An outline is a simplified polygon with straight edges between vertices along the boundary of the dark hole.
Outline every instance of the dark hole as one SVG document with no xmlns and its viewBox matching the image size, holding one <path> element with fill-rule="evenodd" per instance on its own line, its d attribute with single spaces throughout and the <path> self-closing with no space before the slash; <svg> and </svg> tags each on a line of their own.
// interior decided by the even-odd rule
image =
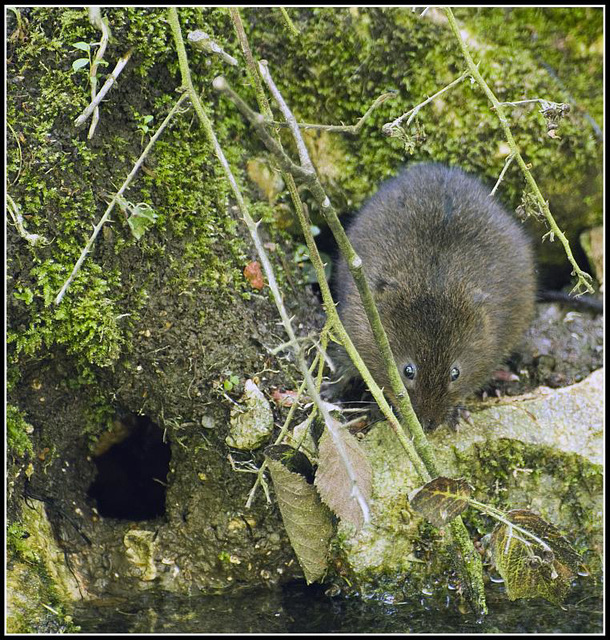
<svg viewBox="0 0 610 640">
<path fill-rule="evenodd" d="M 171 456 L 169 444 L 163 442 L 163 431 L 146 416 L 131 416 L 121 421 L 123 426 L 127 426 L 127 437 L 112 446 L 104 453 L 94 458 L 97 469 L 97 475 L 87 494 L 96 501 L 99 514 L 103 517 L 116 518 L 137 521 L 157 518 L 165 514 L 166 488 L 165 484 Z"/>
</svg>

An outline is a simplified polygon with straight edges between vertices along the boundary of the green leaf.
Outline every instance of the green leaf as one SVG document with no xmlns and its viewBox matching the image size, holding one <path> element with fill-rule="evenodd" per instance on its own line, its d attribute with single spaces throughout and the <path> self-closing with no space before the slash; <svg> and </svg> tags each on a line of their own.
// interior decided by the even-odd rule
<svg viewBox="0 0 610 640">
<path fill-rule="evenodd" d="M 131 214 L 127 221 L 130 227 L 132 234 L 138 241 L 146 231 L 154 222 L 158 216 L 151 206 L 146 203 L 139 203 L 138 205 L 129 207 Z"/>
<path fill-rule="evenodd" d="M 454 479 L 443 477 L 438 477 L 419 488 L 413 491 L 409 496 L 409 501 L 413 509 L 419 513 L 433 525 L 440 528 L 462 513 L 467 507 L 472 487 L 463 479 Z"/>
<path fill-rule="evenodd" d="M 76 60 L 72 63 L 72 67 L 74 71 L 76 71 L 88 65 L 89 63 L 89 59 L 87 58 L 81 58 Z"/>
<path fill-rule="evenodd" d="M 535 535 L 539 542 L 503 523 L 499 523 L 492 533 L 490 547 L 495 566 L 505 581 L 507 593 L 509 599 L 541 597 L 559 605 L 564 599 L 570 587 L 571 581 L 577 574 L 581 558 L 554 526 L 529 510 L 512 510 L 506 515 L 509 521 Z"/>
<path fill-rule="evenodd" d="M 73 43 L 73 47 L 83 51 L 89 52 L 91 47 L 89 43 L 84 42 L 80 41 L 82 42 Z"/>
<path fill-rule="evenodd" d="M 311 466 L 305 455 L 286 445 L 270 446 L 264 451 L 285 528 L 300 565 L 303 570 L 307 583 L 311 583 L 322 578 L 326 572 L 328 565 L 329 542 L 333 531 L 330 511 L 322 502 L 314 486 L 302 475 L 289 470 L 286 465 L 296 469 L 302 465 Z"/>
</svg>

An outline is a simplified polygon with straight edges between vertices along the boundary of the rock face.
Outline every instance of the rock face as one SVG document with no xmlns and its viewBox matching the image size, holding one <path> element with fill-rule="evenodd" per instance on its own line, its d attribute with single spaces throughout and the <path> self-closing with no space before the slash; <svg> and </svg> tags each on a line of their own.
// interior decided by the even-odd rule
<svg viewBox="0 0 610 640">
<path fill-rule="evenodd" d="M 604 398 L 603 393 L 604 371 L 597 370 L 581 383 L 556 390 L 541 388 L 527 395 L 484 402 L 471 410 L 472 425 L 462 424 L 457 435 L 444 427 L 430 435 L 441 468 L 451 477 L 464 477 L 476 487 L 475 499 L 504 509 L 529 508 L 557 526 L 584 555 L 591 567 L 599 568 L 602 556 L 602 483 Z M 433 578 L 428 567 L 436 562 L 422 546 L 421 533 L 422 520 L 409 509 L 407 495 L 420 484 L 387 423 L 379 423 L 362 440 L 374 471 L 374 495 L 372 523 L 355 536 L 347 527 L 342 527 L 340 535 L 347 561 L 362 589 L 379 590 L 379 582 L 372 580 L 372 576 L 385 576 L 382 589 L 400 593 L 406 576 L 414 586 Z"/>
</svg>

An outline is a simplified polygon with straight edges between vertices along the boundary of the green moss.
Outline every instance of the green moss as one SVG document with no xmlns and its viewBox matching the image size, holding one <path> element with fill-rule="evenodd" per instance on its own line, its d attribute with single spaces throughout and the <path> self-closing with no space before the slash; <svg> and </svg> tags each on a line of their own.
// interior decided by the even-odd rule
<svg viewBox="0 0 610 640">
<path fill-rule="evenodd" d="M 12 193 L 30 229 L 53 240 L 48 246 L 12 254 L 8 264 L 14 278 L 10 306 L 20 321 L 9 330 L 10 362 L 17 368 L 22 358 L 52 351 L 59 344 L 75 357 L 80 377 L 91 377 L 95 367 L 109 367 L 117 362 L 137 327 L 139 311 L 146 300 L 146 283 L 164 259 L 164 241 L 178 240 L 184 244 L 179 260 L 171 261 L 177 290 L 202 290 L 229 297 L 244 286 L 245 244 L 235 215 L 227 213 L 227 184 L 214 173 L 210 144 L 188 117 L 178 118 L 157 145 L 147 162 L 153 169 L 142 172 L 129 196 L 130 201 L 150 203 L 159 215 L 155 230 L 136 243 L 118 211 L 97 240 L 63 302 L 57 308 L 51 303 L 73 267 L 92 229 L 104 210 L 106 194 L 122 183 L 142 149 L 133 112 L 154 114 L 156 123 L 176 97 L 147 85 L 147 74 L 153 64 L 166 65 L 174 77 L 167 86 L 178 85 L 173 49 L 164 10 L 135 8 L 104 10 L 113 36 L 105 57 L 110 62 L 118 57 L 117 43 L 136 52 L 128 69 L 141 77 L 142 91 L 132 93 L 133 104 L 121 105 L 120 81 L 102 106 L 100 124 L 92 142 L 85 139 L 86 128 L 74 135 L 73 119 L 89 101 L 88 74 L 71 70 L 75 54 L 74 41 L 95 42 L 100 36 L 90 24 L 85 10 L 38 8 L 24 12 L 25 37 L 11 50 L 9 71 L 13 77 L 8 96 L 7 117 L 15 133 L 9 141 L 8 166 Z M 236 114 L 224 118 L 218 136 L 232 141 L 225 150 L 233 163 L 241 156 L 240 134 L 246 126 Z M 144 257 L 139 275 L 127 269 L 123 255 L 136 245 Z M 223 12 L 207 11 L 207 28 L 220 24 L 231 27 Z M 185 28 L 200 20 L 193 10 L 182 12 Z M 125 116 L 116 136 L 109 136 L 108 125 Z M 220 62 L 204 72 L 220 72 Z M 25 94 L 20 86 L 27 73 L 28 80 Z M 100 68 L 100 83 L 110 69 Z M 109 258 L 107 248 L 114 249 L 114 258 Z"/>
<path fill-rule="evenodd" d="M 7 117 L 16 135 L 9 136 L 8 169 L 12 195 L 26 218 L 28 229 L 53 240 L 49 246 L 11 256 L 10 269 L 17 274 L 12 292 L 21 324 L 10 333 L 12 363 L 62 344 L 84 370 L 117 363 L 137 326 L 146 286 L 162 261 L 170 265 L 175 290 L 229 299 L 236 293 L 249 294 L 242 269 L 251 260 L 238 214 L 231 209 L 230 188 L 215 166 L 212 149 L 191 115 L 179 116 L 163 135 L 127 196 L 131 202 L 148 202 L 159 216 L 154 227 L 137 243 L 118 211 L 97 241 L 63 303 L 56 309 L 48 304 L 65 280 L 105 206 L 106 197 L 122 182 L 141 151 L 142 139 L 134 113 L 153 115 L 157 124 L 175 98 L 167 89 L 180 83 L 164 10 L 114 7 L 103 12 L 114 35 L 105 56 L 110 65 L 100 70 L 101 82 L 115 59 L 131 46 L 135 52 L 126 71 L 108 95 L 94 139 L 87 142 L 85 129 L 75 132 L 72 121 L 90 99 L 87 73 L 72 71 L 76 41 L 95 42 L 99 36 L 83 10 L 35 8 L 27 12 L 27 37 L 10 51 Z M 355 122 L 382 91 L 395 88 L 399 95 L 376 111 L 358 138 L 333 134 L 308 134 L 309 147 L 336 206 L 347 211 L 356 207 L 408 158 L 399 141 L 382 137 L 380 126 L 457 76 L 463 65 L 456 48 L 440 27 L 403 9 L 350 9 L 331 11 L 322 8 L 294 10 L 294 19 L 305 27 L 299 40 L 287 38 L 277 11 L 254 8 L 243 13 L 257 56 L 270 59 L 278 83 L 299 119 L 320 122 Z M 432 159 L 456 163 L 495 179 L 503 165 L 499 127 L 482 93 L 465 82 L 419 116 L 429 136 L 416 150 L 412 160 Z M 222 72 L 252 104 L 252 92 L 239 70 L 227 69 L 218 58 L 190 51 L 192 70 L 227 156 L 247 194 L 252 185 L 244 178 L 246 158 L 261 154 L 261 145 L 231 103 L 210 91 L 210 79 Z M 579 130 L 580 120 L 566 121 L 561 142 L 545 137 L 544 124 L 535 114 L 515 121 L 515 133 L 529 160 L 547 174 L 559 157 L 566 176 L 596 161 L 596 144 Z M 499 39 L 498 47 L 481 53 L 483 69 L 499 96 L 513 99 L 548 91 L 548 73 L 535 65 L 530 52 L 515 52 L 515 60 L 508 65 L 508 46 Z M 215 9 L 185 9 L 180 12 L 183 31 L 204 28 L 230 53 L 241 56 L 227 12 Z M 285 190 L 273 204 L 255 204 L 253 214 L 262 216 L 274 239 L 273 225 L 289 202 Z M 523 180 L 514 172 L 505 179 L 504 194 L 517 205 Z M 491 10 L 465 16 L 482 27 L 503 12 Z M 147 81 L 154 64 L 168 78 L 161 91 Z M 590 43 L 595 42 L 596 14 L 586 13 Z M 510 29 L 524 37 L 529 21 L 514 19 Z M 167 243 L 180 243 L 180 259 L 174 260 L 164 250 Z M 140 89 L 126 94 L 120 80 L 132 82 L 135 77 Z M 133 252 L 143 257 L 135 272 L 127 257 Z M 315 219 L 318 207 L 304 191 L 305 202 Z M 588 194 L 591 212 L 597 211 L 595 190 Z M 580 56 L 596 57 L 591 44 Z M 401 65 L 386 51 L 400 51 Z M 572 189 L 573 180 L 565 179 L 565 189 Z M 566 56 L 579 50 L 574 42 Z"/>
<path fill-rule="evenodd" d="M 124 338 L 116 306 L 109 294 L 116 283 L 117 274 L 102 274 L 102 268 L 92 263 L 75 281 L 69 294 L 74 300 L 71 304 L 53 305 L 53 299 L 66 277 L 63 266 L 50 259 L 31 269 L 30 273 L 35 279 L 35 285 L 31 288 L 18 284 L 14 296 L 35 309 L 31 323 L 26 328 L 10 329 L 7 333 L 8 344 L 14 344 L 15 348 L 9 361 L 16 363 L 21 353 L 32 356 L 42 348 L 51 349 L 55 345 L 66 345 L 67 352 L 83 357 L 87 363 L 103 367 L 111 365 L 118 359 Z"/>
<path fill-rule="evenodd" d="M 550 511 L 539 514 L 561 528 L 563 523 L 572 523 L 571 530 L 565 531 L 574 547 L 591 563 L 591 567 L 597 570 L 600 560 L 599 551 L 590 545 L 601 536 L 596 502 L 590 497 L 601 494 L 603 478 L 601 470 L 576 454 L 560 454 L 547 447 L 526 445 L 515 440 L 502 439 L 495 441 L 487 441 L 484 447 L 475 445 L 475 455 L 470 456 L 458 466 L 457 474 L 467 476 L 475 487 L 475 498 L 505 511 L 518 508 L 530 508 L 534 496 L 534 506 L 545 504 Z M 464 516 L 467 523 L 481 535 L 489 533 L 496 524 L 494 520 L 474 510 L 468 510 Z"/>
<path fill-rule="evenodd" d="M 596 91 L 591 91 L 593 85 L 601 86 L 603 79 L 603 12 L 601 8 L 585 7 L 557 8 L 521 7 L 498 11 L 486 11 L 482 9 L 455 9 L 456 16 L 466 21 L 470 30 L 487 41 L 493 42 L 495 51 L 505 57 L 517 50 L 531 50 L 537 58 L 552 69 L 560 99 L 565 100 L 567 91 L 576 99 L 579 106 L 586 108 L 594 119 L 601 124 L 603 117 L 602 104 Z"/>
<path fill-rule="evenodd" d="M 403 162 L 439 161 L 462 166 L 494 184 L 504 165 L 507 148 L 500 125 L 484 93 L 468 81 L 447 92 L 421 111 L 412 127 L 425 129 L 425 137 L 409 155 L 398 138 L 383 138 L 381 127 L 457 78 L 464 69 L 464 61 L 447 27 L 405 9 L 358 8 L 330 11 L 321 8 L 293 10 L 291 14 L 303 34 L 289 49 L 281 28 L 271 28 L 278 18 L 264 9 L 246 13 L 256 25 L 252 37 L 260 56 L 268 59 L 286 99 L 300 121 L 330 123 L 355 123 L 379 94 L 393 88 L 398 96 L 377 109 L 358 137 L 314 134 L 310 137 L 321 146 L 322 175 L 334 204 L 344 210 L 353 210 L 388 176 L 396 173 Z M 540 47 L 544 47 L 543 59 L 553 65 L 552 51 L 562 60 L 560 74 L 578 102 L 559 128 L 560 139 L 551 139 L 536 104 L 509 111 L 513 133 L 557 219 L 575 246 L 581 230 L 601 221 L 601 147 L 581 108 L 599 120 L 603 105 L 601 74 L 603 59 L 600 43 L 602 28 L 601 11 L 546 8 L 505 10 L 491 7 L 456 11 L 475 41 L 471 47 L 481 71 L 500 100 L 540 98 L 570 102 L 552 74 L 541 63 Z M 506 174 L 499 195 L 513 210 L 519 205 L 525 181 L 515 165 Z M 540 245 L 541 261 L 570 270 L 560 243 Z M 547 229 L 531 224 L 533 234 L 540 238 Z M 310 199 L 306 201 L 314 215 L 318 208 Z M 543 43 L 533 41 L 533 33 L 539 34 Z M 584 24 L 575 28 L 581 16 Z"/>
<path fill-rule="evenodd" d="M 26 454 L 33 455 L 33 446 L 28 434 L 33 432 L 33 427 L 26 421 L 22 412 L 15 406 L 8 404 L 6 409 L 7 446 L 9 455 L 23 458 Z"/>
<path fill-rule="evenodd" d="M 21 560 L 31 563 L 35 563 L 40 561 L 40 557 L 31 547 L 27 542 L 30 535 L 21 522 L 12 522 L 7 527 L 7 536 L 6 541 L 8 553 L 13 555 Z"/>
<path fill-rule="evenodd" d="M 64 599 L 60 595 L 61 585 L 51 577 L 45 563 L 45 544 L 40 545 L 40 535 L 35 526 L 36 516 L 29 516 L 29 522 L 13 522 L 7 526 L 7 571 L 6 575 L 7 601 L 6 630 L 10 633 L 75 633 L 81 629 L 74 625 L 66 607 Z M 51 533 L 46 527 L 46 534 Z"/>
</svg>

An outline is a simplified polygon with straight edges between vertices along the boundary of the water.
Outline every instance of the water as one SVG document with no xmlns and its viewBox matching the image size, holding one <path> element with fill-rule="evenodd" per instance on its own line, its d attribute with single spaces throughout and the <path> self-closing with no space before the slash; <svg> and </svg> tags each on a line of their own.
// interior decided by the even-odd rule
<svg viewBox="0 0 610 640">
<path fill-rule="evenodd" d="M 281 590 L 245 591 L 225 596 L 199 596 L 187 597 L 166 593 L 146 593 L 130 601 L 103 600 L 78 607 L 74 615 L 74 623 L 80 626 L 82 633 L 241 633 L 281 634 L 292 633 L 410 633 L 427 634 L 538 633 L 603 634 L 602 589 L 584 585 L 576 587 L 561 608 L 541 599 L 508 601 L 501 585 L 489 585 L 487 592 L 489 615 L 479 623 L 473 615 L 459 613 L 453 604 L 444 607 L 432 606 L 429 599 L 405 603 L 389 603 L 356 598 L 328 597 L 320 587 L 294 583 Z"/>
</svg>

